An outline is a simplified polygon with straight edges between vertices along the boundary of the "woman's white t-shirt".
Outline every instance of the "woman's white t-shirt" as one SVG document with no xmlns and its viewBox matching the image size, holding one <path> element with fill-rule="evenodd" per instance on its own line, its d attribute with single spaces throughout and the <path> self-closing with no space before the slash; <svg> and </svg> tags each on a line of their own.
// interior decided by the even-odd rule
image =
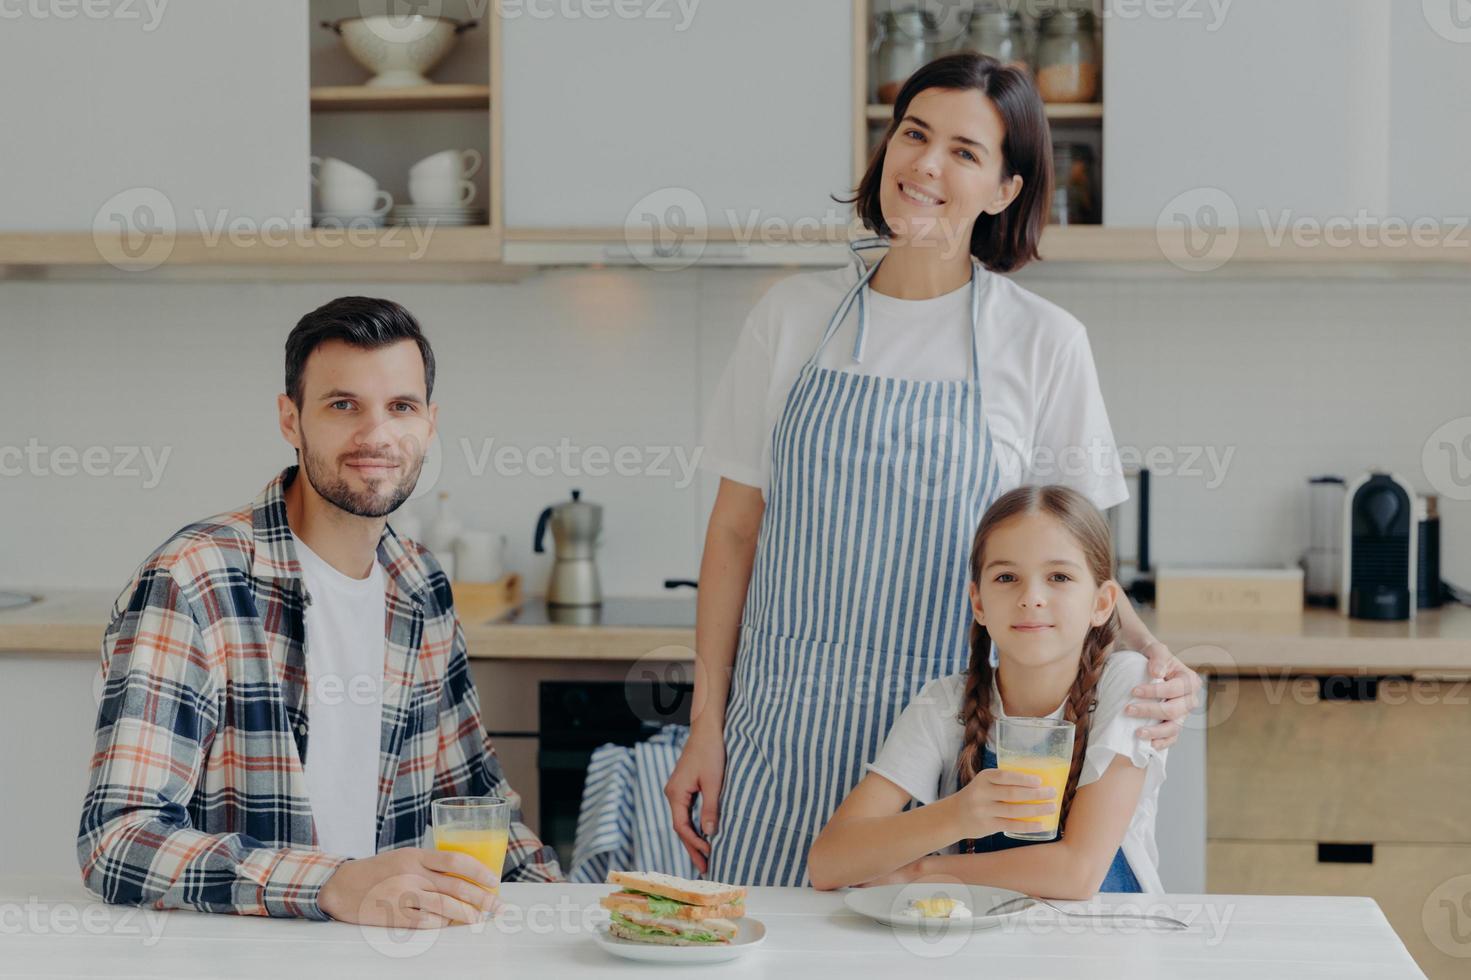
<svg viewBox="0 0 1471 980">
<path fill-rule="evenodd" d="M 1061 483 L 1080 491 L 1102 510 L 1129 499 L 1084 326 L 1068 312 L 1011 281 L 977 266 L 983 296 L 977 338 L 980 355 L 983 406 L 997 452 L 1003 491 L 1025 484 Z M 750 313 L 707 412 L 702 438 L 704 470 L 767 491 L 771 469 L 771 437 L 800 370 L 816 349 L 834 311 L 858 277 L 855 265 L 846 268 L 793 275 L 775 284 Z M 817 366 L 836 370 L 923 381 L 965 380 L 970 374 L 971 286 L 929 300 L 901 300 L 868 289 L 869 323 L 861 364 L 852 360 L 858 318 L 856 302 L 822 353 Z"/>
<path fill-rule="evenodd" d="M 1151 723 L 1149 719 L 1124 715 L 1134 687 L 1149 681 L 1146 658 L 1135 651 L 1117 651 L 1108 656 L 1096 692 L 1096 702 L 1078 785 L 1085 786 L 1100 779 L 1117 755 L 1126 758 L 1136 767 L 1146 770 L 1145 784 L 1120 847 L 1145 893 L 1163 893 L 1155 831 L 1159 789 L 1164 780 L 1167 750 L 1156 750 L 1149 740 L 1136 737 L 1136 730 Z M 927 805 L 956 792 L 958 787 L 957 761 L 964 742 L 964 727 L 958 717 L 963 704 L 967 674 L 961 673 L 932 680 L 917 693 L 896 721 L 876 759 L 866 767 L 904 789 L 918 803 Z M 1006 717 L 993 675 L 992 702 L 997 719 Z M 996 724 L 987 734 L 987 747 L 996 752 Z M 1065 707 L 1063 703 L 1047 717 L 1063 718 Z"/>
</svg>

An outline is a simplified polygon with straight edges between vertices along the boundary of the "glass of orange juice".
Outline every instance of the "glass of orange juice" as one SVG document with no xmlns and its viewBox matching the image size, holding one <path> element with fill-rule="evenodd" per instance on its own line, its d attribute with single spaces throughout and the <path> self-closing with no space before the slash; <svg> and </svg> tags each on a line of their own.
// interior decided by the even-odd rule
<svg viewBox="0 0 1471 980">
<path fill-rule="evenodd" d="M 999 720 L 997 740 L 997 762 L 1000 770 L 1026 773 L 1040 777 L 1043 786 L 1054 788 L 1056 795 L 1050 800 L 1017 801 L 1035 803 L 1052 802 L 1060 808 L 1071 766 L 1075 729 L 1072 723 L 1061 719 L 1005 717 Z M 1057 838 L 1059 812 L 1044 816 L 1019 818 L 1039 825 L 1036 832 L 1004 831 L 1006 838 L 1029 841 L 1051 841 Z"/>
<path fill-rule="evenodd" d="M 432 822 L 436 850 L 461 852 L 474 858 L 491 869 L 498 878 L 502 873 L 507 849 L 511 806 L 507 800 L 497 797 L 451 797 L 432 801 Z"/>
</svg>

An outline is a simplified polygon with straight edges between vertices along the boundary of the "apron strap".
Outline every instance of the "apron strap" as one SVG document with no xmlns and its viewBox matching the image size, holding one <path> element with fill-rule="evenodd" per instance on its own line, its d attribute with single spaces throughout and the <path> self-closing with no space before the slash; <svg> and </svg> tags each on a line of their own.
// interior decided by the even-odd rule
<svg viewBox="0 0 1471 980">
<path fill-rule="evenodd" d="M 972 362 L 971 366 L 972 370 L 971 380 L 979 389 L 981 378 L 981 361 L 978 336 L 981 321 L 982 285 L 982 270 L 978 261 L 972 257 L 971 302 L 971 314 L 970 331 Z"/>
<path fill-rule="evenodd" d="M 856 302 L 859 318 L 852 355 L 853 363 L 861 363 L 864 355 L 868 330 L 868 314 L 867 293 L 869 284 L 882 262 L 882 258 L 865 270 L 859 250 L 889 246 L 889 242 L 880 236 L 853 241 L 849 246 L 860 274 L 857 282 L 853 285 L 835 310 L 820 342 L 804 366 L 810 366 L 815 363 Z M 978 335 L 981 311 L 982 289 L 981 270 L 977 261 L 972 258 L 969 333 L 971 353 L 970 380 L 979 386 L 981 374 L 981 366 Z"/>
<path fill-rule="evenodd" d="M 862 249 L 885 247 L 890 243 L 885 239 L 875 237 L 854 241 L 849 246 L 860 273 L 858 280 L 844 297 L 833 314 L 821 340 L 804 366 L 810 366 L 816 363 L 821 353 L 837 330 L 854 304 L 855 300 L 859 303 L 860 313 L 859 336 L 861 341 L 866 323 L 866 306 L 862 300 L 863 291 L 880 266 L 882 259 L 865 269 L 862 259 L 857 253 Z"/>
</svg>

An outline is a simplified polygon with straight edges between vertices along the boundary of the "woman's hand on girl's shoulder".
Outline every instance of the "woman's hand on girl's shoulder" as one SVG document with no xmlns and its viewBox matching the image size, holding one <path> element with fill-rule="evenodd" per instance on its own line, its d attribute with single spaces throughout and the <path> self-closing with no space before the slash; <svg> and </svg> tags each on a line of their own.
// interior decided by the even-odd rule
<svg viewBox="0 0 1471 980">
<path fill-rule="evenodd" d="M 1033 832 L 1037 830 L 1036 823 L 1021 818 L 1049 816 L 1059 811 L 1055 789 L 1042 787 L 1040 778 L 1034 775 L 997 769 L 983 769 L 964 787 L 943 802 L 953 810 L 957 840 L 987 837 L 1002 831 Z M 1028 801 L 1045 800 L 1042 804 Z"/>
<path fill-rule="evenodd" d="M 1160 724 L 1139 728 L 1136 737 L 1152 740 L 1151 744 L 1158 750 L 1166 749 L 1178 740 L 1186 717 L 1198 705 L 1202 682 L 1199 675 L 1174 656 L 1166 645 L 1158 640 L 1151 640 L 1141 652 L 1148 658 L 1148 676 L 1159 679 L 1136 687 L 1131 691 L 1134 699 L 1125 711 L 1130 716 L 1159 720 Z"/>
</svg>

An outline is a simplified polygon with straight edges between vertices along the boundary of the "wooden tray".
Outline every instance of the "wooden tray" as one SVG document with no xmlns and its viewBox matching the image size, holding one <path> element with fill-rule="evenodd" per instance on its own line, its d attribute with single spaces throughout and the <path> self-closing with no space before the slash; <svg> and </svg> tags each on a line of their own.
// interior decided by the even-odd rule
<svg viewBox="0 0 1471 980">
<path fill-rule="evenodd" d="M 520 606 L 523 600 L 521 575 L 512 573 L 495 582 L 451 582 L 456 610 L 462 624 L 466 626 L 483 624 L 499 618 Z"/>
</svg>

